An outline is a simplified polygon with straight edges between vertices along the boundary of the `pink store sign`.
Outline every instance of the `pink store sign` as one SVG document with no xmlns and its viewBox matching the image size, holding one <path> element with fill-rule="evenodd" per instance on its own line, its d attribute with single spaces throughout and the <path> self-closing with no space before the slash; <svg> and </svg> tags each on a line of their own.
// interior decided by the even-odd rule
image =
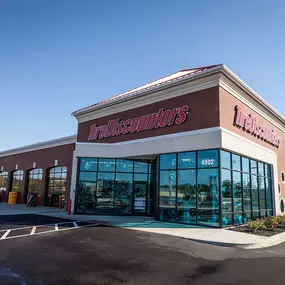
<svg viewBox="0 0 285 285">
<path fill-rule="evenodd" d="M 139 132 L 153 129 L 162 128 L 169 126 L 182 124 L 187 118 L 188 112 L 190 108 L 188 105 L 184 105 L 184 106 L 176 108 L 170 109 L 161 109 L 156 113 L 149 114 L 138 117 L 122 120 L 118 118 L 109 120 L 107 124 L 103 125 L 99 125 L 95 124 L 91 125 L 90 132 L 88 137 L 88 141 L 100 139 L 117 136 L 124 135 L 131 133 Z"/>
<path fill-rule="evenodd" d="M 261 124 L 259 123 L 258 118 L 251 114 L 245 114 L 243 110 L 237 105 L 236 104 L 235 109 L 234 125 L 241 127 L 242 127 L 242 129 L 271 144 L 277 147 L 281 146 L 280 145 L 280 138 L 275 131 L 265 127 Z"/>
</svg>

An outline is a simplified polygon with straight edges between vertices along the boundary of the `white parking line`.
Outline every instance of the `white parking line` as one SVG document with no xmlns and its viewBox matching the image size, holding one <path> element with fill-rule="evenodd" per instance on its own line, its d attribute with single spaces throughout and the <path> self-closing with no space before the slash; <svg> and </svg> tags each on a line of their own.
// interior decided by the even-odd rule
<svg viewBox="0 0 285 285">
<path fill-rule="evenodd" d="M 36 232 L 36 228 L 44 226 L 48 226 L 47 225 L 35 226 L 33 228 L 30 234 L 19 235 L 17 236 L 12 236 L 10 237 L 8 236 L 11 231 L 16 230 L 14 229 L 6 230 L 6 231 L 2 237 L 1 236 L 0 240 L 4 240 L 16 238 L 31 236 L 31 235 L 34 236 L 48 233 L 57 232 L 63 231 L 70 230 L 78 229 L 87 227 L 98 226 L 101 224 L 97 223 L 91 223 L 86 225 L 80 226 L 75 222 L 74 222 L 70 221 L 72 222 L 66 222 L 55 224 L 49 224 L 49 225 L 53 225 L 55 226 L 55 230 L 51 230 L 40 232 Z M 73 223 L 74 227 L 63 228 L 59 229 L 58 226 L 60 224 L 66 224 L 68 223 L 72 224 Z M 19 229 L 24 229 L 28 227 L 23 227 L 25 228 L 16 228 Z M 34 229 L 34 233 L 32 233 L 33 231 Z M 81 221 L 76 221 L 79 222 Z M 76 227 L 75 225 L 76 223 Z M 57 226 L 57 230 L 56 228 Z"/>
<path fill-rule="evenodd" d="M 31 231 L 30 235 L 31 235 L 35 234 L 36 230 L 36 228 L 38 227 L 34 226 Z"/>
<path fill-rule="evenodd" d="M 11 231 L 12 230 L 7 230 L 4 235 L 0 238 L 1 240 L 6 238 Z"/>
</svg>

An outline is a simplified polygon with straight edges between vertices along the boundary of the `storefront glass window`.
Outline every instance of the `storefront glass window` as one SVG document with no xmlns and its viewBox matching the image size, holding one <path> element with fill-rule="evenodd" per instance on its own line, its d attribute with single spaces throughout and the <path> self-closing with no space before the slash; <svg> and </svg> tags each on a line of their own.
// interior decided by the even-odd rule
<svg viewBox="0 0 285 285">
<path fill-rule="evenodd" d="M 80 170 L 85 171 L 97 171 L 98 161 L 98 159 L 94 158 L 82 158 L 80 162 Z"/>
<path fill-rule="evenodd" d="M 164 155 L 160 155 L 160 168 L 161 170 L 172 169 L 176 169 L 176 154 L 166 154 Z"/>
<path fill-rule="evenodd" d="M 133 172 L 133 161 L 127 160 L 117 159 L 116 166 L 116 172 Z"/>
<path fill-rule="evenodd" d="M 233 154 L 232 155 L 232 169 L 234 170 L 241 171 L 241 157 L 239 155 Z"/>
<path fill-rule="evenodd" d="M 48 178 L 47 197 L 48 195 L 47 204 L 48 206 L 57 207 L 64 207 L 65 203 L 65 199 L 67 172 L 67 168 L 65 167 L 57 166 L 59 167 L 54 167 L 50 169 L 48 174 Z"/>
<path fill-rule="evenodd" d="M 6 201 L 8 193 L 8 172 L 4 171 L 2 172 L 0 172 L 0 201 L 2 202 Z M 4 195 L 1 194 L 4 193 Z"/>
<path fill-rule="evenodd" d="M 208 150 L 206 151 L 199 151 L 198 154 L 198 168 L 205 168 L 214 167 L 218 167 L 219 162 L 218 159 L 218 151 L 216 150 Z"/>
<path fill-rule="evenodd" d="M 151 202 L 150 196 L 148 197 L 150 191 L 150 175 L 149 170 L 151 170 L 150 163 L 125 159 L 95 158 L 80 158 L 79 179 L 77 189 L 76 214 L 99 214 L 122 215 L 129 215 L 139 213 L 143 214 L 151 210 L 147 202 Z M 87 161 L 93 167 L 84 167 Z"/>
<path fill-rule="evenodd" d="M 197 181 L 198 197 L 198 224 L 206 224 L 214 226 L 219 226 L 219 194 L 218 169 L 198 169 Z"/>
<path fill-rule="evenodd" d="M 232 185 L 231 172 L 230 170 L 222 169 L 222 178 L 221 176 L 222 182 L 222 211 L 225 212 L 231 212 L 233 211 L 232 206 Z"/>
<path fill-rule="evenodd" d="M 170 170 L 168 171 L 161 171 L 160 174 L 160 186 L 159 197 L 160 207 L 163 208 L 163 207 L 168 208 L 175 208 L 176 206 L 176 171 L 174 170 Z"/>
<path fill-rule="evenodd" d="M 228 152 L 222 150 L 221 153 L 221 166 L 224 168 L 231 169 L 231 154 Z"/>
<path fill-rule="evenodd" d="M 182 153 L 178 153 L 178 167 L 179 169 L 196 168 L 196 152 L 186 152 Z"/>
<path fill-rule="evenodd" d="M 244 157 L 242 157 L 242 171 L 247 173 L 251 172 L 250 171 L 249 159 Z"/>
<path fill-rule="evenodd" d="M 239 224 L 244 223 L 251 219 L 272 215 L 272 190 L 270 177 L 264 177 L 271 174 L 271 166 L 262 162 L 258 162 L 232 153 L 232 166 L 229 171 L 229 162 L 225 163 L 228 159 L 229 155 L 222 151 L 221 154 L 222 163 L 221 167 L 222 181 L 222 225 L 230 225 L 231 219 L 233 215 L 233 224 Z M 233 195 L 232 203 L 226 194 L 229 190 L 230 186 L 228 185 L 232 185 Z M 232 176 L 232 182 L 229 181 Z M 229 206 L 226 204 L 233 204 Z M 230 214 L 231 211 L 232 216 Z"/>
<path fill-rule="evenodd" d="M 100 157 L 98 164 L 98 171 L 115 172 L 115 159 L 101 158 Z"/>
<path fill-rule="evenodd" d="M 33 194 L 41 197 L 37 198 L 40 199 L 41 204 L 45 203 L 44 202 L 44 188 L 42 183 L 43 175 L 43 169 L 39 169 L 33 169 L 28 172 L 28 196 L 29 194 Z M 29 200 L 29 197 L 28 198 Z"/>
<path fill-rule="evenodd" d="M 179 170 L 178 173 L 178 183 L 177 190 L 178 188 L 177 199 L 177 207 L 180 209 L 185 209 L 196 208 L 196 171 L 194 170 Z"/>
</svg>

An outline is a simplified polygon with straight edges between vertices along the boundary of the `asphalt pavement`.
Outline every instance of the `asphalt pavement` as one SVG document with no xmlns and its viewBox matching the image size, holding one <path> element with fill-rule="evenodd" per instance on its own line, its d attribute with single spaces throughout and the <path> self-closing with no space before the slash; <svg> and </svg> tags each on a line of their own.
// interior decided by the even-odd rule
<svg viewBox="0 0 285 285">
<path fill-rule="evenodd" d="M 74 230 L 54 231 L 39 235 L 30 235 L 17 238 L 0 240 L 0 284 L 27 285 L 54 284 L 80 284 L 84 285 L 93 284 L 104 285 L 129 284 L 158 285 L 189 284 L 198 285 L 209 284 L 213 285 L 218 284 L 229 285 L 236 284 L 285 285 L 285 245 L 259 250 L 248 250 L 232 247 L 222 247 L 199 243 L 180 238 L 120 228 L 95 226 L 97 227 L 79 227 Z M 32 217 L 32 221 L 21 216 L 22 222 L 11 221 L 5 222 L 0 216 L 0 228 L 8 225 L 23 226 L 33 226 L 36 219 L 38 225 L 55 223 L 60 224 L 62 220 L 45 220 L 41 217 Z"/>
</svg>

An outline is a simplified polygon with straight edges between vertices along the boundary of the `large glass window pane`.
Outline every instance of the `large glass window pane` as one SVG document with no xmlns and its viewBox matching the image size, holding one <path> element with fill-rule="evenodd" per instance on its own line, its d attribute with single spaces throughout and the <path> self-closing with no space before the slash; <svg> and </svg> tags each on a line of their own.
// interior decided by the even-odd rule
<svg viewBox="0 0 285 285">
<path fill-rule="evenodd" d="M 265 164 L 265 176 L 270 177 L 271 177 L 271 165 L 267 164 Z"/>
<path fill-rule="evenodd" d="M 196 208 L 196 170 L 182 170 L 178 171 L 178 181 L 177 190 L 178 188 L 177 206 L 179 209 L 183 209 Z"/>
<path fill-rule="evenodd" d="M 251 170 L 251 174 L 257 174 L 257 162 L 253 160 L 250 161 Z"/>
<path fill-rule="evenodd" d="M 258 176 L 259 190 L 259 194 L 260 206 L 260 210 L 265 210 L 266 208 L 265 191 L 265 184 L 264 177 Z"/>
<path fill-rule="evenodd" d="M 116 176 L 115 198 L 115 202 L 116 212 L 117 212 L 125 214 L 130 214 L 132 211 L 132 192 L 133 180 L 133 176 L 132 174 L 124 173 L 117 173 Z"/>
<path fill-rule="evenodd" d="M 198 154 L 198 167 L 201 168 L 217 167 L 219 162 L 218 161 L 218 151 L 216 150 L 209 150 L 205 151 L 199 151 Z"/>
<path fill-rule="evenodd" d="M 134 171 L 136 172 L 143 173 L 147 173 L 148 171 L 148 163 L 135 161 L 134 164 Z"/>
<path fill-rule="evenodd" d="M 265 180 L 266 186 L 265 184 L 266 189 L 266 193 L 267 209 L 269 210 L 273 209 L 272 194 L 272 183 L 270 178 L 266 178 Z"/>
<path fill-rule="evenodd" d="M 259 209 L 259 200 L 258 185 L 257 176 L 253 175 L 251 177 L 252 193 L 252 205 L 253 211 L 258 211 Z"/>
<path fill-rule="evenodd" d="M 159 195 L 161 196 L 159 198 L 159 202 L 160 208 L 166 207 L 164 208 L 175 208 L 176 206 L 176 171 L 172 170 L 168 171 L 160 171 L 160 191 Z"/>
<path fill-rule="evenodd" d="M 147 183 L 148 179 L 148 174 L 134 174 L 134 181 L 136 181 L 143 182 L 141 181 L 145 182 L 146 181 Z"/>
<path fill-rule="evenodd" d="M 234 170 L 233 175 L 233 189 L 234 207 L 234 212 L 242 212 L 242 195 L 241 178 L 241 173 L 239 172 L 235 172 Z"/>
<path fill-rule="evenodd" d="M 190 168 L 195 168 L 196 166 L 196 153 L 194 152 L 186 152 L 182 153 L 179 153 L 178 156 L 178 168 L 182 169 L 185 168 L 185 169 Z"/>
<path fill-rule="evenodd" d="M 231 213 L 223 212 L 222 215 L 222 224 L 224 227 L 228 226 L 233 225 L 233 214 Z"/>
<path fill-rule="evenodd" d="M 234 170 L 241 171 L 241 157 L 239 155 L 233 154 L 232 155 L 232 169 Z"/>
<path fill-rule="evenodd" d="M 79 177 L 79 181 L 96 181 L 97 179 L 97 172 L 80 172 Z"/>
<path fill-rule="evenodd" d="M 219 225 L 219 193 L 218 184 L 219 186 L 218 177 L 218 169 L 198 169 L 198 178 L 197 182 L 198 192 L 198 223 L 203 224 L 207 224 L 215 226 Z"/>
<path fill-rule="evenodd" d="M 242 157 L 242 171 L 245 172 L 249 173 L 250 172 L 249 159 L 244 157 Z"/>
<path fill-rule="evenodd" d="M 133 172 L 133 161 L 120 159 L 117 159 L 116 173 L 117 172 Z"/>
<path fill-rule="evenodd" d="M 176 154 L 163 154 L 165 155 L 160 155 L 160 168 L 161 170 L 166 169 L 176 169 Z"/>
<path fill-rule="evenodd" d="M 244 212 L 251 211 L 251 190 L 250 175 L 248 174 L 243 173 L 243 193 L 244 207 Z"/>
<path fill-rule="evenodd" d="M 225 168 L 231 169 L 231 154 L 228 152 L 222 150 L 221 153 L 221 165 L 224 169 Z"/>
<path fill-rule="evenodd" d="M 222 177 L 221 176 L 222 182 L 222 211 L 225 212 L 231 212 L 233 211 L 232 204 L 232 186 L 231 171 L 229 170 L 222 169 L 222 173 L 221 171 Z"/>
<path fill-rule="evenodd" d="M 98 159 L 96 158 L 81 158 L 80 161 L 80 170 L 87 171 L 97 171 L 97 163 Z"/>
<path fill-rule="evenodd" d="M 96 190 L 96 183 L 84 182 L 79 182 L 79 187 L 77 211 L 80 213 L 90 214 L 95 213 Z"/>
<path fill-rule="evenodd" d="M 264 176 L 264 164 L 260 162 L 258 162 L 258 175 L 263 176 Z"/>
<path fill-rule="evenodd" d="M 115 159 L 104 158 L 100 158 L 99 161 L 99 168 L 98 166 L 99 171 L 115 172 Z"/>
</svg>

